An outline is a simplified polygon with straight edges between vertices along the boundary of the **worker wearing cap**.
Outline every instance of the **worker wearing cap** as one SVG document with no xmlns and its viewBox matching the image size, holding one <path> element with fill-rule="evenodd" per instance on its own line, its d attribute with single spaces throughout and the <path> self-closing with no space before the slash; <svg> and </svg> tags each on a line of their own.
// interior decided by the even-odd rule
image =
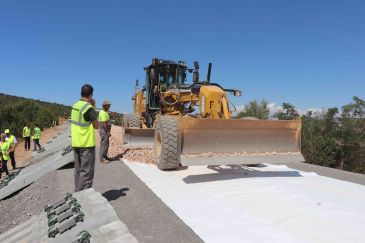
<svg viewBox="0 0 365 243">
<path fill-rule="evenodd" d="M 9 160 L 10 146 L 10 142 L 6 141 L 6 134 L 4 133 L 3 132 L 0 136 L 0 141 L 1 161 L 1 165 L 0 178 L 3 171 L 7 174 L 5 175 L 9 175 L 9 172 L 7 166 L 7 161 Z"/>
<path fill-rule="evenodd" d="M 38 152 L 41 152 L 46 151 L 42 147 L 40 143 L 41 133 L 41 129 L 36 125 L 33 130 L 33 135 L 32 137 L 34 145 L 34 151 L 37 151 L 37 146 L 38 148 Z"/>
<path fill-rule="evenodd" d="M 74 170 L 75 192 L 87 189 L 92 187 L 95 167 L 95 151 L 96 141 L 94 129 L 99 129 L 98 117 L 95 108 L 95 101 L 92 99 L 93 95 L 93 86 L 86 84 L 81 87 L 81 99 L 73 105 L 71 113 L 71 129 L 72 145 L 74 152 L 75 172 Z"/>
<path fill-rule="evenodd" d="M 10 157 L 13 170 L 16 169 L 15 151 L 15 149 L 17 145 L 17 140 L 15 136 L 11 134 L 10 133 L 10 129 L 6 129 L 5 131 L 6 137 L 6 141 L 8 141 L 10 145 L 9 157 Z"/>
<path fill-rule="evenodd" d="M 24 142 L 24 147 L 25 151 L 30 150 L 30 135 L 31 131 L 29 127 L 26 125 L 23 129 L 23 133 L 22 131 Z"/>
<path fill-rule="evenodd" d="M 103 102 L 103 107 L 100 111 L 98 116 L 99 126 L 100 127 L 99 132 L 101 140 L 100 143 L 100 162 L 104 163 L 108 163 L 110 159 L 107 157 L 109 146 L 109 138 L 111 135 L 111 124 L 110 117 L 108 113 L 109 110 L 111 105 L 110 101 L 107 100 Z"/>
</svg>

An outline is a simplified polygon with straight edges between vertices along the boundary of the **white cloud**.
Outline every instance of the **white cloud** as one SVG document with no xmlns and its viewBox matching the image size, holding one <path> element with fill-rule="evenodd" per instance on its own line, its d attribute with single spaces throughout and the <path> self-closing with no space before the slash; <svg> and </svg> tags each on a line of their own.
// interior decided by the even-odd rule
<svg viewBox="0 0 365 243">
<path fill-rule="evenodd" d="M 239 106 L 234 106 L 236 107 L 236 111 L 237 113 L 241 112 L 245 110 L 245 105 L 237 105 Z"/>
<path fill-rule="evenodd" d="M 313 116 L 319 116 L 323 114 L 327 111 L 327 109 L 313 108 L 310 108 L 306 109 L 297 109 L 297 110 L 300 115 L 304 115 L 308 113 L 307 112 L 311 111 Z"/>
<path fill-rule="evenodd" d="M 280 106 L 282 105 L 277 105 L 274 101 L 273 103 L 269 103 L 268 106 L 268 107 L 270 111 L 269 116 L 272 117 L 275 113 L 283 111 L 282 107 Z"/>
<path fill-rule="evenodd" d="M 296 109 L 300 115 L 305 115 L 308 111 L 312 111 L 312 114 L 315 116 L 321 115 L 327 111 L 327 109 L 313 108 L 309 108 L 305 109 Z M 284 111 L 282 108 L 282 106 L 277 104 L 276 102 L 272 102 L 268 104 L 269 111 L 270 109 L 269 117 L 273 117 L 273 116 L 275 113 Z M 237 107 L 236 105 L 237 112 L 239 112 L 244 111 L 245 105 L 238 105 Z"/>
</svg>

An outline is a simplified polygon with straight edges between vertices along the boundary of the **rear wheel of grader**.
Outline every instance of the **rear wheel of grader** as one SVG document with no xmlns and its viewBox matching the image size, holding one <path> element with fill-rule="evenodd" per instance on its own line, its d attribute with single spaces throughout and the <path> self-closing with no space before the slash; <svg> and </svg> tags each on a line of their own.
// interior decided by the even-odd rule
<svg viewBox="0 0 365 243">
<path fill-rule="evenodd" d="M 158 168 L 162 170 L 172 170 L 178 168 L 180 165 L 181 141 L 181 135 L 180 137 L 177 121 L 175 117 L 171 116 L 160 116 L 157 121 L 157 125 L 155 131 L 155 151 L 157 163 Z"/>
<path fill-rule="evenodd" d="M 135 127 L 139 128 L 141 127 L 141 123 L 140 119 L 136 113 L 132 113 L 128 115 L 128 127 Z"/>
</svg>

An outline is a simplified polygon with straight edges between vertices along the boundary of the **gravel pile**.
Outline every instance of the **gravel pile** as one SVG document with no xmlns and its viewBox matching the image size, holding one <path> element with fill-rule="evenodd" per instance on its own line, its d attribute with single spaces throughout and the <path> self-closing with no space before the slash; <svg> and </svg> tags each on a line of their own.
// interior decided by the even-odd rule
<svg viewBox="0 0 365 243">
<path fill-rule="evenodd" d="M 15 195 L 9 198 L 0 201 L 0 213 L 1 217 L 0 224 L 0 234 L 5 232 L 29 219 L 31 216 L 39 214 L 44 211 L 44 206 L 50 203 L 50 202 L 54 202 L 62 198 L 58 182 L 54 180 L 54 176 L 56 172 L 55 171 L 48 174 L 35 182 L 28 187 L 25 188 Z"/>
<path fill-rule="evenodd" d="M 108 156 L 111 158 L 117 159 L 122 158 L 127 160 L 131 162 L 137 162 L 149 164 L 155 164 L 154 151 L 151 147 L 141 146 L 125 146 L 123 143 L 123 128 L 118 126 L 112 126 Z M 99 148 L 100 142 L 100 137 L 97 131 L 97 145 Z"/>
<path fill-rule="evenodd" d="M 122 158 L 127 160 L 131 162 L 138 162 L 148 164 L 156 164 L 156 162 L 154 154 L 154 150 L 148 147 L 126 147 L 123 155 Z"/>
<path fill-rule="evenodd" d="M 253 156 L 272 155 L 283 155 L 300 154 L 297 152 L 268 152 L 258 153 L 260 152 L 254 153 L 248 153 L 244 151 L 243 152 L 225 153 L 219 153 L 207 152 L 199 154 L 182 154 L 183 156 L 188 157 L 219 157 L 224 156 L 228 157 L 233 156 L 246 156 L 248 155 Z"/>
</svg>

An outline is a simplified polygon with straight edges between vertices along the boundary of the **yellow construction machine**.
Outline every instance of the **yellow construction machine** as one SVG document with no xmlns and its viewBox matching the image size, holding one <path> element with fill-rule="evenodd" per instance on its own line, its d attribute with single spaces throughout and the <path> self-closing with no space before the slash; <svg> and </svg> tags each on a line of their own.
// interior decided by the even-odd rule
<svg viewBox="0 0 365 243">
<path fill-rule="evenodd" d="M 158 168 L 164 170 L 175 169 L 182 165 L 212 165 L 235 164 L 281 163 L 304 161 L 300 151 L 301 127 L 301 120 L 255 120 L 233 119 L 228 94 L 240 96 L 241 92 L 235 89 L 225 89 L 219 84 L 210 82 L 211 62 L 208 67 L 207 81 L 199 81 L 199 63 L 194 61 L 194 68 L 188 68 L 183 61 L 175 62 L 154 58 L 151 65 L 144 68 L 146 72 L 146 81 L 144 87 L 139 89 L 137 80 L 135 93 L 132 98 L 134 105 L 134 113 L 125 115 L 125 128 L 124 143 L 130 145 L 150 145 L 154 146 Z M 193 73 L 193 83 L 187 83 L 187 73 Z"/>
</svg>

